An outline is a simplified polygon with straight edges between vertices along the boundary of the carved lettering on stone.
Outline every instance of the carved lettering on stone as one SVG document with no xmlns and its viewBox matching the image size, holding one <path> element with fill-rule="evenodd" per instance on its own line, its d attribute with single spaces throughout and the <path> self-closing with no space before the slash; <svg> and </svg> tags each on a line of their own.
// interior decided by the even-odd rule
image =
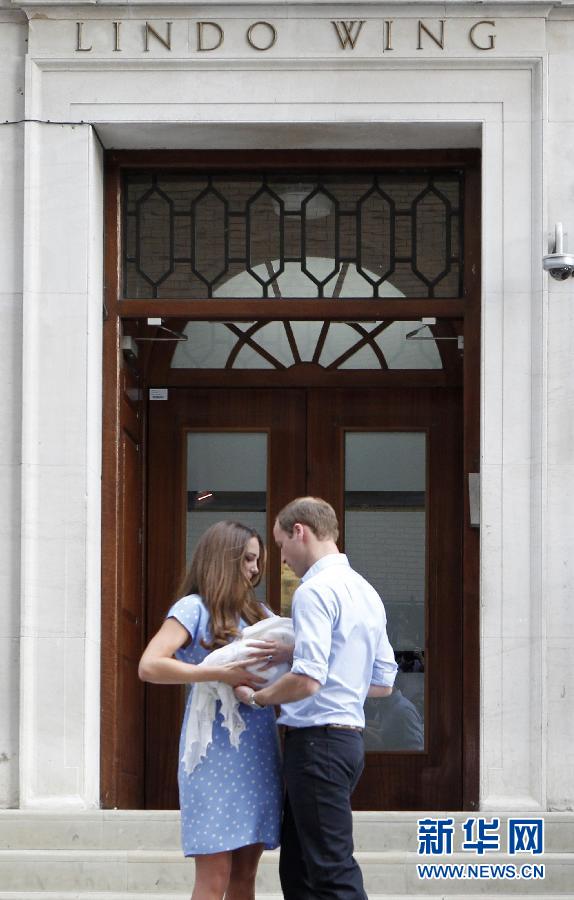
<svg viewBox="0 0 574 900">
<path fill-rule="evenodd" d="M 252 24 L 247 31 L 247 41 L 253 48 L 259 51 L 266 51 L 270 49 L 274 46 L 277 40 L 277 32 L 274 26 L 268 22 L 264 21 L 260 21 Z M 261 32 L 262 26 L 264 31 L 267 30 L 267 37 L 262 36 Z M 257 44 L 255 32 L 257 28 Z"/>
<path fill-rule="evenodd" d="M 381 36 L 381 53 L 394 51 L 393 40 L 398 36 L 401 50 L 405 51 L 404 40 L 410 35 L 413 49 L 420 51 L 429 48 L 433 44 L 444 52 L 446 48 L 446 19 L 434 20 L 403 20 L 387 19 L 374 21 L 357 20 L 327 20 L 315 23 L 315 28 L 333 26 L 340 49 L 346 51 L 355 51 L 359 48 L 361 35 L 368 29 L 376 28 Z M 196 37 L 194 48 L 192 38 L 187 52 L 213 52 L 219 50 L 224 44 L 225 33 L 223 25 L 213 20 L 195 21 Z M 245 21 L 245 39 L 250 47 L 257 52 L 267 52 L 278 43 L 279 32 L 275 25 L 267 21 L 257 21 L 250 24 Z M 481 52 L 494 50 L 496 46 L 496 21 L 483 19 L 468 25 L 466 35 L 471 46 Z M 152 24 L 147 20 L 143 25 L 143 51 L 148 53 L 154 42 L 172 53 L 172 21 Z M 142 28 L 141 22 L 115 20 L 107 23 L 111 28 L 111 35 L 100 39 L 104 46 L 95 46 L 96 51 L 121 52 L 124 28 Z M 91 53 L 102 30 L 89 32 L 92 24 L 77 20 L 75 52 Z M 178 20 L 175 27 L 180 29 L 190 27 L 189 21 Z M 308 30 L 310 45 L 312 50 L 312 33 Z"/>
<path fill-rule="evenodd" d="M 150 34 L 167 49 L 171 51 L 171 32 L 172 22 L 166 22 L 167 33 L 165 38 L 157 32 L 155 28 L 146 21 L 145 25 L 144 36 L 145 36 L 144 41 L 145 44 L 144 49 L 145 52 L 149 52 L 149 40 Z"/>
<path fill-rule="evenodd" d="M 494 28 L 496 23 L 492 20 L 481 20 L 472 26 L 469 31 L 469 39 L 471 44 L 477 49 L 486 51 L 495 49 L 495 39 L 496 37 L 495 33 L 490 33 L 486 35 L 486 44 L 482 43 L 478 43 L 478 39 L 475 35 L 476 30 L 481 26 L 486 25 Z"/>
<path fill-rule="evenodd" d="M 335 28 L 342 49 L 355 49 L 357 41 L 359 37 L 365 21 L 359 20 L 341 21 L 331 21 Z"/>
<path fill-rule="evenodd" d="M 76 48 L 75 48 L 77 52 L 89 52 L 93 49 L 91 45 L 89 47 L 83 46 L 83 30 L 84 22 L 79 21 L 76 22 L 77 30 L 77 35 Z"/>
<path fill-rule="evenodd" d="M 422 20 L 419 20 L 418 25 L 418 43 L 417 50 L 423 49 L 422 42 L 422 36 L 423 32 L 429 36 L 439 48 L 444 50 L 444 44 L 445 20 L 440 20 L 440 31 L 438 37 L 426 26 Z"/>
<path fill-rule="evenodd" d="M 210 52 L 221 47 L 224 41 L 224 30 L 218 23 L 210 21 L 201 21 L 197 23 L 197 50 L 200 52 Z M 210 30 L 216 34 L 211 33 L 211 40 L 206 35 L 206 31 L 209 32 Z M 207 45 L 206 41 L 209 41 L 209 45 Z"/>
<path fill-rule="evenodd" d="M 383 48 L 385 52 L 393 50 L 392 43 L 392 30 L 393 20 L 385 20 L 383 24 L 384 24 L 384 44 Z"/>
</svg>

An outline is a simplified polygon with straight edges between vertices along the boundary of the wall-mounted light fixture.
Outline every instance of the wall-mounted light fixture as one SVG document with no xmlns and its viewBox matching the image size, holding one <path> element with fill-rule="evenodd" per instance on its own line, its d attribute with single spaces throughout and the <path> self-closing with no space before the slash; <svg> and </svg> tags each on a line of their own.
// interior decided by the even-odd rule
<svg viewBox="0 0 574 900">
<path fill-rule="evenodd" d="M 554 279 L 562 281 L 574 275 L 574 253 L 568 253 L 566 248 L 567 244 L 567 235 L 564 234 L 562 223 L 556 223 L 555 228 L 554 241 L 550 236 L 549 245 L 550 253 L 543 257 L 543 267 Z"/>
</svg>

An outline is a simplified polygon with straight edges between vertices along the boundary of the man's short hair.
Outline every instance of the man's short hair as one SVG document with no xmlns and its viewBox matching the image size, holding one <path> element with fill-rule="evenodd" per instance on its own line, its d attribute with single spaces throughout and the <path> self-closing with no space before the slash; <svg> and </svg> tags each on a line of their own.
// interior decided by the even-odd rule
<svg viewBox="0 0 574 900">
<path fill-rule="evenodd" d="M 337 541 L 339 533 L 338 523 L 336 513 L 332 506 L 321 498 L 307 496 L 294 499 L 278 513 L 276 520 L 282 530 L 291 537 L 295 523 L 307 525 L 319 540 L 330 540 Z"/>
</svg>

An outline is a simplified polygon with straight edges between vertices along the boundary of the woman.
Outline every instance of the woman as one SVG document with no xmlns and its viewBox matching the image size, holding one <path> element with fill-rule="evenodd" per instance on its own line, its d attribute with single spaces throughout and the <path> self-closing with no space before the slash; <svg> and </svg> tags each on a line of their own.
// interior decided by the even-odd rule
<svg viewBox="0 0 574 900">
<path fill-rule="evenodd" d="M 188 775 L 181 760 L 178 773 L 183 847 L 185 855 L 195 857 L 196 878 L 191 900 L 245 900 L 254 900 L 256 871 L 262 851 L 279 845 L 281 798 L 280 763 L 274 709 L 257 710 L 244 705 L 240 708 L 246 726 L 238 749 L 232 748 L 219 712 L 213 727 L 212 742 L 204 759 Z M 209 652 L 236 639 L 244 628 L 272 614 L 256 599 L 253 589 L 264 575 L 265 549 L 256 531 L 235 522 L 220 522 L 210 527 L 199 541 L 189 569 L 178 595 L 183 597 L 172 606 L 163 625 L 149 643 L 141 659 L 139 673 L 143 680 L 161 684 L 176 684 L 221 681 L 233 687 L 239 685 L 260 686 L 264 679 L 246 669 L 256 661 L 287 661 L 293 649 L 276 641 L 257 642 L 249 659 L 217 666 L 202 662 Z M 182 731 L 181 748 L 190 708 L 190 691 Z"/>
</svg>

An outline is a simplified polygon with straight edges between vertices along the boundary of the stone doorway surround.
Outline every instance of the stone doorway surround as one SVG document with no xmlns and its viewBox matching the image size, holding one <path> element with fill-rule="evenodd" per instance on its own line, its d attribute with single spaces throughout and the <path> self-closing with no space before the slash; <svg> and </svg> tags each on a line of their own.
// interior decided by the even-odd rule
<svg viewBox="0 0 574 900">
<path fill-rule="evenodd" d="M 553 539 L 547 515 L 546 381 L 547 297 L 541 266 L 544 233 L 542 149 L 545 117 L 545 19 L 532 5 L 516 19 L 510 5 L 497 12 L 498 47 L 488 54 L 467 44 L 452 52 L 401 50 L 389 60 L 371 49 L 363 58 L 337 48 L 298 58 L 297 27 L 267 55 L 242 45 L 222 58 L 153 53 L 76 52 L 77 9 L 47 2 L 27 6 L 30 26 L 25 95 L 26 118 L 79 124 L 25 124 L 24 164 L 22 554 L 20 736 L 20 805 L 25 808 L 86 808 L 99 806 L 101 347 L 103 259 L 103 145 L 116 148 L 215 147 L 394 147 L 481 146 L 483 157 L 482 240 L 483 258 L 481 413 L 481 747 L 480 802 L 482 809 L 545 810 L 554 789 L 547 781 L 547 765 L 573 796 L 572 773 L 560 759 L 566 745 L 552 741 L 559 729 L 559 709 L 547 704 L 545 686 L 559 677 L 545 651 L 547 578 L 543 547 Z M 295 22 L 301 30 L 334 17 L 318 4 L 295 4 L 264 10 L 273 23 Z M 209 11 L 209 19 L 261 20 L 262 7 L 234 4 Z M 98 32 L 120 16 L 108 5 L 82 10 L 81 17 Z M 132 19 L 166 22 L 161 5 L 130 6 Z M 189 18 L 189 9 L 170 7 L 169 19 Z M 420 11 L 406 5 L 395 14 L 418 19 Z M 477 20 L 457 7 L 456 18 Z M 424 17 L 437 21 L 431 4 Z"/>
</svg>

